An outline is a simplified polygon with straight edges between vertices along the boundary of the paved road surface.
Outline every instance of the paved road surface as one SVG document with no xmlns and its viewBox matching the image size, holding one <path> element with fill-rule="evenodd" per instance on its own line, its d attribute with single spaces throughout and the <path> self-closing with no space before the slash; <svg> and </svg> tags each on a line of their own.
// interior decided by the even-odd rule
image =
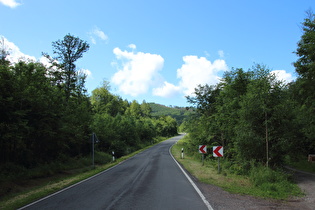
<svg viewBox="0 0 315 210">
<path fill-rule="evenodd" d="M 188 209 L 197 210 L 208 209 L 197 192 L 188 180 L 172 158 L 169 153 L 170 146 L 184 136 L 180 135 L 163 142 L 141 153 L 109 170 L 102 173 L 95 177 L 75 186 L 33 204 L 25 207 L 25 209 L 135 209 L 139 210 L 144 209 L 157 209 L 161 210 L 172 209 Z"/>
</svg>

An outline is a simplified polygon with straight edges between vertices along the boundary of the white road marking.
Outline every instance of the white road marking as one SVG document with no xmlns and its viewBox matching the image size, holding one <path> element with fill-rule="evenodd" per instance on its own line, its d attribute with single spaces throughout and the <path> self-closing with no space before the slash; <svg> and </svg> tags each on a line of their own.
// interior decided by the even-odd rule
<svg viewBox="0 0 315 210">
<path fill-rule="evenodd" d="M 203 194 L 197 186 L 184 170 L 181 166 L 176 160 L 171 153 L 171 149 L 173 145 L 172 145 L 169 150 L 170 155 L 181 170 L 189 181 L 194 188 L 197 192 L 209 210 L 213 210 L 213 209 L 209 202 L 208 202 Z"/>
</svg>

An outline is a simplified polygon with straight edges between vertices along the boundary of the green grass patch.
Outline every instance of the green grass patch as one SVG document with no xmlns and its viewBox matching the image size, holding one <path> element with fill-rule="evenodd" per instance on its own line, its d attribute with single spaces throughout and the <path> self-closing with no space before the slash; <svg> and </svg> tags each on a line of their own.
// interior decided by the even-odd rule
<svg viewBox="0 0 315 210">
<path fill-rule="evenodd" d="M 185 146 L 188 146 L 189 139 L 185 137 L 172 147 L 171 151 L 176 160 L 184 166 L 186 170 L 203 183 L 212 184 L 218 186 L 231 193 L 251 195 L 256 197 L 278 199 L 287 199 L 293 196 L 302 196 L 302 193 L 298 186 L 290 181 L 290 176 L 280 171 L 275 171 L 262 166 L 252 166 L 248 176 L 231 173 L 231 163 L 221 158 L 221 172 L 218 174 L 218 164 L 217 159 L 207 157 L 202 167 L 201 154 L 198 154 L 197 147 L 195 154 L 185 154 L 184 159 L 181 159 L 181 150 L 183 147 L 185 152 Z"/>
<path fill-rule="evenodd" d="M 289 163 L 290 166 L 294 168 L 299 170 L 304 171 L 311 173 L 314 173 L 315 175 L 315 163 L 310 162 L 305 158 L 300 158 L 300 160 L 292 162 Z"/>
<path fill-rule="evenodd" d="M 62 163 L 54 163 L 37 168 L 33 170 L 28 170 L 15 166 L 9 166 L 11 170 L 19 171 L 20 174 L 14 177 L 8 178 L 9 174 L 2 174 L 0 177 L 0 190 L 13 188 L 15 189 L 7 192 L 2 192 L 2 195 L 0 199 L 0 209 L 16 209 L 26 205 L 48 195 L 86 179 L 97 174 L 118 164 L 143 151 L 169 138 L 170 137 L 160 137 L 155 139 L 153 144 L 130 154 L 119 158 L 115 162 L 111 162 L 111 156 L 104 153 L 98 152 L 95 153 L 95 168 L 92 167 L 91 158 L 81 158 L 78 160 L 74 160 L 64 165 L 59 165 Z M 50 173 L 44 172 L 50 167 L 55 167 L 55 169 L 49 169 Z M 28 178 L 23 180 L 21 175 L 27 175 Z M 56 171 L 61 169 L 65 170 L 61 173 Z"/>
</svg>

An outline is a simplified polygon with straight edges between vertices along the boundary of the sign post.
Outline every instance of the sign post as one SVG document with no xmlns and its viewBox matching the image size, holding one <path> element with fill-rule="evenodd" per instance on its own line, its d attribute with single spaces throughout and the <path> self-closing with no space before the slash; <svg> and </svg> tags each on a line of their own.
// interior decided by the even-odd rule
<svg viewBox="0 0 315 210">
<path fill-rule="evenodd" d="M 202 165 L 204 165 L 204 154 L 208 153 L 207 152 L 207 146 L 205 145 L 199 145 L 199 153 L 202 153 Z"/>
<path fill-rule="evenodd" d="M 94 170 L 95 166 L 94 155 L 95 157 L 94 153 L 95 155 L 94 148 L 94 144 L 99 142 L 99 141 L 95 133 L 92 133 L 92 165 Z"/>
<path fill-rule="evenodd" d="M 221 146 L 214 146 L 213 149 L 213 157 L 218 157 L 218 173 L 220 173 L 220 157 L 223 157 L 223 147 Z"/>
</svg>

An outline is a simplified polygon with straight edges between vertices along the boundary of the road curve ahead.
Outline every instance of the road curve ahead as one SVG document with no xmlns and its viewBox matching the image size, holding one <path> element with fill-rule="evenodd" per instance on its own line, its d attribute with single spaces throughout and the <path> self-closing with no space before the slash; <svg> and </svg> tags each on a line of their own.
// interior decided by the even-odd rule
<svg viewBox="0 0 315 210">
<path fill-rule="evenodd" d="M 116 166 L 88 180 L 34 203 L 22 208 L 25 209 L 105 209 L 133 209 L 140 210 L 144 209 L 148 210 L 155 209 L 161 210 L 172 209 L 186 209 L 197 210 L 208 209 L 199 195 L 178 166 L 169 153 L 169 147 L 184 136 L 179 135 L 156 145 L 144 151 Z"/>
</svg>

